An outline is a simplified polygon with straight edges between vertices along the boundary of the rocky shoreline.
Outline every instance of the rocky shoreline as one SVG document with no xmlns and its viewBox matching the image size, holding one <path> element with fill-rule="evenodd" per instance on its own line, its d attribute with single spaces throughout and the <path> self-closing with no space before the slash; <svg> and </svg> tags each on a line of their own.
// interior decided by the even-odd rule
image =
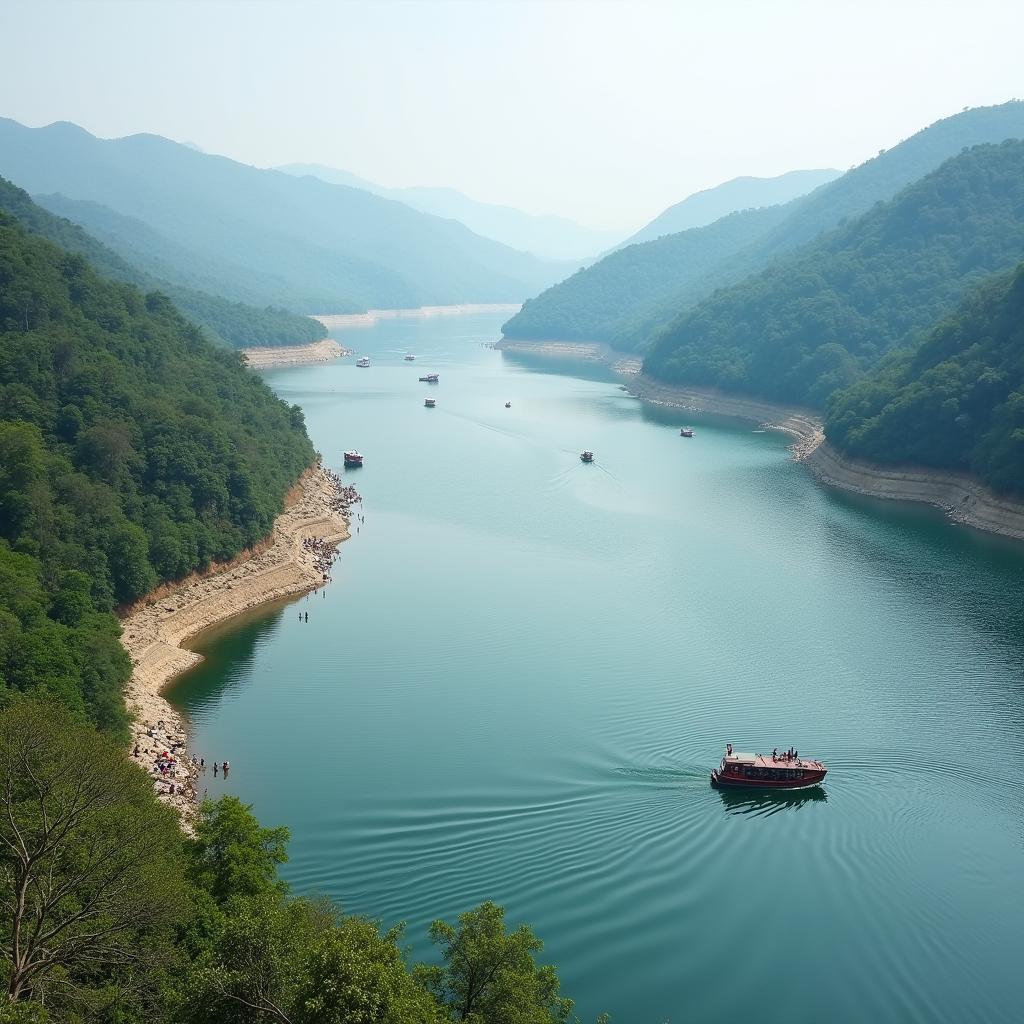
<svg viewBox="0 0 1024 1024">
<path fill-rule="evenodd" d="M 351 350 L 344 348 L 336 340 L 328 338 L 311 344 L 295 346 L 246 348 L 240 350 L 248 366 L 257 370 L 276 367 L 325 363 L 351 354 Z"/>
<path fill-rule="evenodd" d="M 762 401 L 709 390 L 673 387 L 640 375 L 627 383 L 629 393 L 652 403 L 694 411 L 703 411 L 753 421 L 765 428 L 787 433 L 795 439 L 790 447 L 794 460 L 801 462 L 819 483 L 876 498 L 926 503 L 941 509 L 952 522 L 1010 538 L 1024 540 L 1024 503 L 998 496 L 969 475 L 910 466 L 886 466 L 848 458 L 827 443 L 819 415 L 812 410 L 789 408 Z"/>
<path fill-rule="evenodd" d="M 158 797 L 177 809 L 188 832 L 196 806 L 199 769 L 187 752 L 187 724 L 162 695 L 173 678 L 201 661 L 200 655 L 181 647 L 189 639 L 216 624 L 272 600 L 325 585 L 337 544 L 349 537 L 350 510 L 360 499 L 354 488 L 342 486 L 338 477 L 318 464 L 307 470 L 287 497 L 285 510 L 276 520 L 271 534 L 263 544 L 228 565 L 160 589 L 122 616 L 122 643 L 132 660 L 133 672 L 125 692 L 126 705 L 133 718 L 130 753 L 152 776 Z M 174 760 L 160 757 L 165 750 Z"/>
</svg>

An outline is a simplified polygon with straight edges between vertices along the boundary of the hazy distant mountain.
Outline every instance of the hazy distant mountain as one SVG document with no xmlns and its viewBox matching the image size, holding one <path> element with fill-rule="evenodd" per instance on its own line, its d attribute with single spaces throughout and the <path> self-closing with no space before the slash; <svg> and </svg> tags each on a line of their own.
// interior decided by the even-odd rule
<svg viewBox="0 0 1024 1024">
<path fill-rule="evenodd" d="M 618 248 L 693 228 L 707 225 L 733 212 L 782 204 L 804 195 L 840 176 L 843 172 L 833 169 L 795 170 L 772 178 L 739 177 L 712 188 L 694 194 L 667 209 L 638 232 L 620 244 Z"/>
<path fill-rule="evenodd" d="M 504 327 L 505 336 L 523 339 L 583 339 L 608 342 L 622 349 L 643 349 L 667 325 L 707 295 L 762 271 L 770 262 L 894 195 L 967 147 L 1024 137 L 1024 102 L 1014 101 L 1002 105 L 965 111 L 938 122 L 810 193 L 780 207 L 742 211 L 713 224 L 622 248 L 529 301 Z"/>
<path fill-rule="evenodd" d="M 116 140 L 99 140 L 75 125 L 60 122 L 37 130 L 0 118 L 0 172 L 34 194 L 62 193 L 66 197 L 99 203 L 147 225 L 183 253 L 197 254 L 222 270 L 216 290 L 232 298 L 306 311 L 355 311 L 364 309 L 469 302 L 517 301 L 563 276 L 563 268 L 481 237 L 455 221 L 436 218 L 360 190 L 247 166 L 220 156 L 204 154 L 158 136 L 138 135 Z M 252 297 L 253 283 L 258 281 L 259 299 Z"/>
<path fill-rule="evenodd" d="M 309 175 L 328 182 L 364 189 L 380 196 L 402 202 L 416 209 L 438 216 L 458 220 L 476 233 L 497 240 L 510 247 L 532 253 L 542 258 L 576 260 L 590 258 L 605 250 L 621 238 L 621 232 L 592 229 L 565 218 L 551 215 L 533 215 L 511 207 L 479 202 L 451 188 L 412 187 L 389 189 L 342 170 L 315 164 L 297 164 L 282 165 L 277 169 L 293 175 Z"/>
<path fill-rule="evenodd" d="M 16 219 L 26 230 L 86 259 L 96 272 L 111 280 L 134 285 L 146 292 L 159 291 L 167 295 L 188 318 L 201 325 L 214 342 L 235 347 L 245 347 L 305 344 L 326 337 L 326 331 L 320 323 L 308 317 L 273 308 L 264 309 L 232 301 L 200 289 L 191 288 L 148 272 L 152 268 L 127 258 L 85 231 L 78 223 L 54 213 L 33 201 L 26 192 L 0 176 L 0 212 Z"/>
</svg>

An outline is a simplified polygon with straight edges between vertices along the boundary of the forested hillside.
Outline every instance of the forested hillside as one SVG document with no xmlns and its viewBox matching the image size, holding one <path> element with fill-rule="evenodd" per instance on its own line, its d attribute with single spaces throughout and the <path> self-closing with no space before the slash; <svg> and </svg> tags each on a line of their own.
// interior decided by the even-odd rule
<svg viewBox="0 0 1024 1024">
<path fill-rule="evenodd" d="M 784 204 L 809 193 L 820 186 L 839 177 L 842 172 L 834 169 L 796 170 L 772 178 L 740 177 L 694 194 L 668 208 L 616 248 L 620 248 L 709 224 L 734 212 Z"/>
<path fill-rule="evenodd" d="M 531 300 L 503 329 L 508 337 L 545 339 L 578 338 L 589 328 L 601 332 L 590 337 L 629 350 L 645 350 L 659 332 L 698 301 L 763 270 L 773 260 L 785 255 L 848 219 L 864 214 L 877 202 L 891 199 L 900 189 L 926 175 L 966 147 L 1024 137 L 1024 102 L 1015 101 L 997 106 L 972 109 L 940 121 L 827 184 L 785 205 L 786 216 L 754 219 L 750 211 L 738 214 L 749 233 L 746 243 L 724 258 L 716 248 L 715 224 L 685 242 L 686 259 L 673 267 L 660 267 L 662 259 L 675 260 L 677 249 L 664 238 L 617 252 Z M 585 307 L 596 302 L 602 309 L 593 317 Z M 562 334 L 567 325 L 578 330 L 574 335 Z M 674 291 L 669 283 L 676 274 L 677 287 Z"/>
<path fill-rule="evenodd" d="M 228 300 L 205 291 L 173 284 L 147 272 L 152 266 L 134 250 L 116 252 L 82 229 L 79 225 L 40 206 L 25 191 L 0 177 L 0 212 L 8 212 L 30 231 L 84 257 L 94 269 L 112 280 L 133 284 L 146 291 L 161 291 L 169 296 L 176 306 L 201 325 L 215 342 L 235 347 L 307 344 L 327 336 L 323 325 L 309 318 L 274 308 L 261 309 Z"/>
<path fill-rule="evenodd" d="M 314 457 L 299 408 L 286 406 L 228 350 L 215 348 L 162 296 L 100 278 L 82 258 L 27 233 L 13 218 L 0 213 L 0 701 L 13 690 L 50 693 L 106 729 L 120 730 L 125 720 L 121 692 L 130 670 L 111 609 L 140 597 L 160 581 L 179 577 L 214 560 L 227 559 L 268 533 L 285 492 Z"/>
<path fill-rule="evenodd" d="M 953 316 L 944 321 L 914 347 L 903 350 L 853 386 L 836 394 L 829 404 L 825 427 L 828 440 L 847 454 L 881 463 L 911 464 L 971 472 L 997 491 L 1024 496 L 1024 268 L 1023 264 L 1013 272 L 997 276 L 981 285 Z"/>
<path fill-rule="evenodd" d="M 984 276 L 1016 265 L 1024 252 L 1024 141 L 1008 141 L 998 145 L 979 146 L 952 159 L 889 202 L 771 266 L 760 275 L 708 298 L 684 315 L 661 335 L 645 362 L 645 371 L 668 382 L 720 388 L 821 407 L 833 392 L 852 383 L 893 348 L 904 344 L 954 309 L 966 292 Z"/>
<path fill-rule="evenodd" d="M 518 301 L 561 278 L 566 268 L 480 237 L 458 222 L 437 218 L 361 190 L 241 164 L 148 134 L 104 141 L 67 122 L 34 129 L 0 118 L 0 172 L 33 194 L 58 194 L 100 204 L 144 224 L 170 243 L 163 254 L 179 274 L 196 273 L 195 257 L 201 259 L 201 281 L 176 278 L 168 271 L 159 275 L 242 302 L 279 306 L 299 312 L 345 312 L 435 304 Z M 141 239 L 138 247 L 145 250 L 152 240 Z"/>
<path fill-rule="evenodd" d="M 705 284 L 706 277 L 785 216 L 788 208 L 777 206 L 733 214 L 709 225 L 618 250 L 526 303 L 503 327 L 504 336 L 511 338 L 603 341 L 625 350 L 638 347 L 650 324 L 658 322 L 658 311 L 666 305 L 684 309 L 711 288 Z"/>
</svg>

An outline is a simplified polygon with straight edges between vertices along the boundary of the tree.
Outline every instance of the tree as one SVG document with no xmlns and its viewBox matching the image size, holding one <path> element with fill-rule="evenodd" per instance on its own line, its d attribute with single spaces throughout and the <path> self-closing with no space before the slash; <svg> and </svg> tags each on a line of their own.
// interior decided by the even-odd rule
<svg viewBox="0 0 1024 1024">
<path fill-rule="evenodd" d="M 74 998 L 101 969 L 113 986 L 138 984 L 138 976 L 160 959 L 182 903 L 181 836 L 174 813 L 154 801 L 150 782 L 111 741 L 78 722 L 61 706 L 25 699 L 0 712 L 0 959 L 7 971 L 7 1001 L 14 1003 L 56 992 L 59 997 Z M 123 982 L 115 976 L 125 968 Z"/>
<path fill-rule="evenodd" d="M 444 965 L 417 966 L 417 976 L 458 1021 L 468 1021 L 472 1024 L 554 1024 L 570 1020 L 573 1002 L 559 995 L 559 982 L 554 967 L 537 965 L 534 957 L 544 946 L 525 923 L 511 933 L 506 931 L 503 907 L 487 900 L 478 907 L 459 916 L 457 927 L 442 920 L 435 920 L 430 927 L 431 939 L 441 947 Z"/>
<path fill-rule="evenodd" d="M 288 828 L 282 827 L 271 829 L 263 828 L 249 806 L 233 796 L 226 796 L 215 802 L 207 801 L 202 805 L 192 853 L 196 880 L 221 906 L 233 898 L 262 896 L 268 893 L 282 895 L 287 891 L 286 883 L 277 878 L 277 867 L 287 861 Z"/>
</svg>

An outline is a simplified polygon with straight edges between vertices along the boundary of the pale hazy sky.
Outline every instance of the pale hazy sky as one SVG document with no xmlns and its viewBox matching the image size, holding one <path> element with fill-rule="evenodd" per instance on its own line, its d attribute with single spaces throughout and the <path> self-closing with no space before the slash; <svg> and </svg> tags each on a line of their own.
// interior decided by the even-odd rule
<svg viewBox="0 0 1024 1024">
<path fill-rule="evenodd" d="M 539 0 L 535 2 L 271 2 L 219 0 L 0 0 L 0 114 L 36 126 L 68 119 L 105 138 L 150 131 L 260 166 L 302 161 L 341 167 L 385 185 L 450 185 L 479 199 L 565 215 L 595 226 L 635 228 L 689 193 L 742 174 L 772 175 L 800 167 L 850 167 L 933 121 L 963 108 L 1024 97 L 1024 3 L 1001 0 L 700 0 L 670 3 Z"/>
</svg>

